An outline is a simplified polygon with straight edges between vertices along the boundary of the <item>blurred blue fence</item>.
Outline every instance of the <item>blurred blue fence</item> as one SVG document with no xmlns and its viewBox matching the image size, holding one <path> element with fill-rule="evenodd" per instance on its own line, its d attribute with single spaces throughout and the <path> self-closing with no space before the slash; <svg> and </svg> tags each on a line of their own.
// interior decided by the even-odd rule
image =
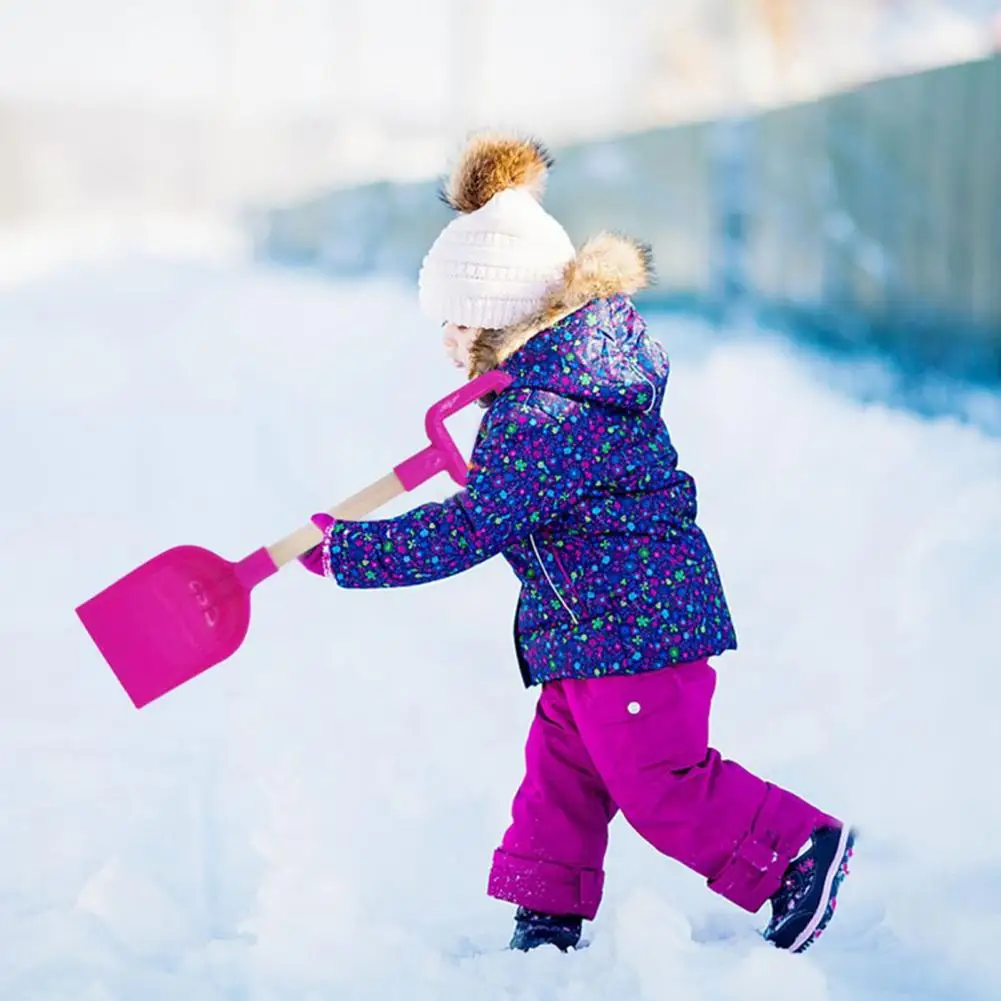
<svg viewBox="0 0 1001 1001">
<path fill-rule="evenodd" d="M 545 202 L 577 241 L 600 229 L 622 229 L 653 244 L 659 280 L 648 304 L 704 311 L 722 318 L 735 309 L 841 351 L 889 355 L 905 370 L 939 373 L 993 386 L 1001 377 L 1001 56 L 880 81 L 813 102 L 773 110 L 747 119 L 687 124 L 560 148 Z M 426 248 L 450 216 L 429 182 L 416 184 L 377 183 L 325 193 L 308 201 L 258 212 L 253 220 L 259 254 L 269 260 L 311 266 L 342 276 L 381 272 L 414 279 Z"/>
</svg>

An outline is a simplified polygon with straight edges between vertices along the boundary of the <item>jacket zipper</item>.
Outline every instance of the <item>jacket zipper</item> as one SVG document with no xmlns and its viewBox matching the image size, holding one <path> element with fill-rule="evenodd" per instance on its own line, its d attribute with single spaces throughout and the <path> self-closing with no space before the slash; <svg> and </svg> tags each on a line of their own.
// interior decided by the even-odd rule
<svg viewBox="0 0 1001 1001">
<path fill-rule="evenodd" d="M 565 600 L 563 596 L 557 587 L 543 561 L 534 534 L 529 537 L 533 551 L 541 569 L 550 587 L 562 606 L 570 616 L 574 626 L 579 625 L 579 620 Z"/>
</svg>

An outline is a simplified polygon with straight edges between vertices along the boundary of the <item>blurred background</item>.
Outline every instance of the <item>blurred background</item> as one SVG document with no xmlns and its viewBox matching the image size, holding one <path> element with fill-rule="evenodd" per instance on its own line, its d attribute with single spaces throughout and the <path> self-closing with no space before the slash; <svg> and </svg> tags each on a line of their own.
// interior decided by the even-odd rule
<svg viewBox="0 0 1001 1001">
<path fill-rule="evenodd" d="M 1001 2 L 991 0 L 579 0 L 468 0 L 425 0 L 421 5 L 351 0 L 1 0 L 0 5 L 0 271 L 129 239 L 230 246 L 235 240 L 260 258 L 348 275 L 388 271 L 412 280 L 427 244 L 447 218 L 430 188 L 469 129 L 500 126 L 538 133 L 560 156 L 548 203 L 576 239 L 602 227 L 627 229 L 655 245 L 661 280 L 654 298 L 665 308 L 697 309 L 733 320 L 751 315 L 840 349 L 889 352 L 907 369 L 991 381 L 999 376 L 1001 217 L 995 188 L 1001 167 Z"/>
</svg>

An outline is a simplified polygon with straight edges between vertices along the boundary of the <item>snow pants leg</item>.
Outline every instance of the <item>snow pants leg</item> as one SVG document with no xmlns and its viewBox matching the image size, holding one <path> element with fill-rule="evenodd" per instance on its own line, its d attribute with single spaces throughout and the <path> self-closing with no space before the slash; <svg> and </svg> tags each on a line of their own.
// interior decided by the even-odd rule
<svg viewBox="0 0 1001 1001">
<path fill-rule="evenodd" d="M 491 896 L 551 914 L 576 914 L 592 920 L 600 905 L 609 823 L 620 809 L 633 828 L 658 850 L 704 876 L 710 888 L 749 912 L 756 912 L 778 888 L 786 868 L 817 826 L 840 823 L 795 795 L 757 777 L 708 746 L 710 708 L 716 682 L 715 670 L 705 660 L 635 675 L 545 683 L 526 744 L 526 774 L 512 805 L 512 822 L 494 856 L 487 889 Z"/>
</svg>

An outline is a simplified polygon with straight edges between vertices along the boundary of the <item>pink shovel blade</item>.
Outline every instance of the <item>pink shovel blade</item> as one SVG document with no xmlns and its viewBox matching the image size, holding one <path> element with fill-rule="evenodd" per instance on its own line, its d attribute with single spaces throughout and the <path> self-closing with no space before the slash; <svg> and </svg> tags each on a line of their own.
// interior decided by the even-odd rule
<svg viewBox="0 0 1001 1001">
<path fill-rule="evenodd" d="M 250 591 L 256 583 L 276 570 L 265 549 L 235 564 L 205 549 L 191 545 L 172 548 L 146 562 L 75 609 L 77 615 L 138 709 L 229 657 L 243 642 L 250 623 Z"/>
</svg>

